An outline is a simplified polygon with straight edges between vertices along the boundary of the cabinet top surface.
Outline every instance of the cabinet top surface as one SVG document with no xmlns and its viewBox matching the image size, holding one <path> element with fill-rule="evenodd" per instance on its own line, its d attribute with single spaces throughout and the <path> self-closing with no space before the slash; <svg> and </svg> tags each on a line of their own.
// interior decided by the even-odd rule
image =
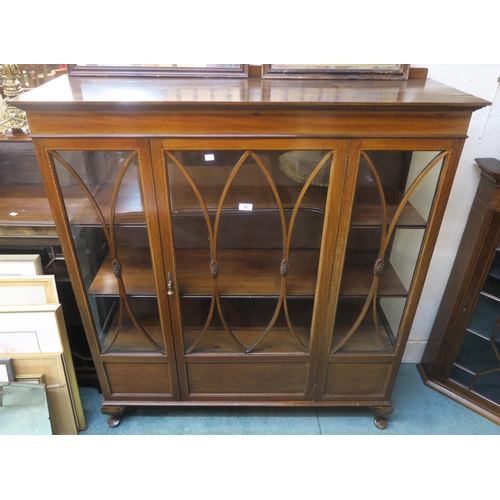
<svg viewBox="0 0 500 500">
<path fill-rule="evenodd" d="M 69 77 L 64 75 L 24 94 L 12 100 L 15 105 L 26 110 L 35 109 L 42 110 L 48 106 L 68 109 L 86 107 L 118 107 L 122 109 L 184 107 L 210 105 L 239 107 L 252 105 L 271 107 L 305 106 L 338 108 L 343 107 L 434 107 L 478 109 L 491 103 L 429 79 L 412 79 L 405 81 L 379 81 L 265 80 L 257 78 L 241 79 L 179 79 L 92 77 Z"/>
</svg>

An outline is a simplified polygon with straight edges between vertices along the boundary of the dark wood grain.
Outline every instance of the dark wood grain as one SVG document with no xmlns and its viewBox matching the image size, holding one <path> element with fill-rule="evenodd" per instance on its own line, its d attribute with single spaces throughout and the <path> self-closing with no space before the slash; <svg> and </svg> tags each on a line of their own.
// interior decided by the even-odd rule
<svg viewBox="0 0 500 500">
<path fill-rule="evenodd" d="M 267 108 L 277 104 L 287 104 L 294 108 L 302 104 L 312 107 L 348 107 L 352 109 L 370 106 L 383 107 L 418 107 L 477 109 L 486 105 L 487 101 L 444 85 L 430 79 L 416 79 L 403 82 L 371 81 L 328 82 L 317 80 L 289 82 L 257 79 L 239 80 L 205 79 L 140 79 L 140 92 L 137 92 L 138 80 L 134 78 L 90 78 L 61 76 L 44 85 L 13 99 L 11 103 L 25 110 L 42 109 L 49 105 L 58 109 L 100 107 L 130 109 L 139 106 L 143 108 L 166 108 L 172 105 L 198 107 L 204 104 L 217 104 L 219 109 L 225 105 L 252 105 L 256 103 Z"/>
</svg>

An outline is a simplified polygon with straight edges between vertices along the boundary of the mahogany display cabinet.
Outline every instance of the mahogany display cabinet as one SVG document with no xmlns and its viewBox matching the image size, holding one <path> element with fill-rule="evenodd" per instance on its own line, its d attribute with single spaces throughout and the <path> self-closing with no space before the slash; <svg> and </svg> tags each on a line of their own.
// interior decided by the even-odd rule
<svg viewBox="0 0 500 500">
<path fill-rule="evenodd" d="M 384 415 L 392 413 L 391 395 L 426 275 L 472 112 L 490 103 L 427 79 L 400 81 L 286 81 L 259 79 L 165 79 L 63 76 L 15 99 L 16 105 L 27 112 L 38 159 L 103 393 L 102 412 L 109 415 L 109 425 L 117 425 L 127 405 L 227 405 L 364 406 L 373 409 L 377 426 L 388 425 Z"/>
<path fill-rule="evenodd" d="M 500 424 L 500 217 L 500 160 L 492 158 L 476 159 L 481 175 L 476 194 L 443 298 L 421 363 L 418 367 L 425 384 L 496 423 Z"/>
</svg>

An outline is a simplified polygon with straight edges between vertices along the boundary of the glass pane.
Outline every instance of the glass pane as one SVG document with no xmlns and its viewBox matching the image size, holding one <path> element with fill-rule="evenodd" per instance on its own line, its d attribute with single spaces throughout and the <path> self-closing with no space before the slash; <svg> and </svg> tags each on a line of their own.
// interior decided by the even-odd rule
<svg viewBox="0 0 500 500">
<path fill-rule="evenodd" d="M 474 312 L 461 344 L 460 349 L 453 365 L 449 378 L 469 390 L 495 403 L 500 405 L 500 336 L 499 331 L 500 319 L 499 281 L 498 276 L 499 258 L 497 253 L 491 266 L 489 274 L 478 297 Z"/>
<path fill-rule="evenodd" d="M 50 152 L 61 188 L 73 238 L 101 347 L 104 352 L 138 352 L 161 353 L 165 350 L 156 297 L 156 290 L 138 168 L 138 156 L 136 151 L 54 151 Z"/>
<path fill-rule="evenodd" d="M 486 339 L 490 340 L 495 333 L 498 326 L 498 322 L 500 318 L 500 304 L 498 301 L 483 295 L 479 295 L 477 304 L 475 308 L 474 313 L 469 325 L 468 330 L 469 330 Z"/>
<path fill-rule="evenodd" d="M 187 353 L 242 352 L 308 352 L 309 339 L 329 176 L 334 153 L 326 151 L 208 151 L 165 151 L 172 208 L 178 284 L 181 295 L 181 310 L 184 339 Z"/>
<path fill-rule="evenodd" d="M 455 361 L 455 363 L 476 374 L 483 371 L 488 371 L 500 367 L 500 364 L 494 349 L 491 344 L 491 342 L 471 332 L 467 331 L 465 334 L 460 350 Z"/>
<path fill-rule="evenodd" d="M 340 290 L 341 298 L 337 312 L 331 347 L 331 352 L 393 352 L 404 310 L 418 260 L 432 203 L 446 153 L 401 151 L 396 150 L 378 151 L 361 150 L 352 213 Z"/>
</svg>

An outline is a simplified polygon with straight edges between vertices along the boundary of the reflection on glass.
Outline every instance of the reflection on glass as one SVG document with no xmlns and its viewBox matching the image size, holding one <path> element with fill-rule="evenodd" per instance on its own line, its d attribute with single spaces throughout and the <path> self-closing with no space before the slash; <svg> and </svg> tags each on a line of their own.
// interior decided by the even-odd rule
<svg viewBox="0 0 500 500">
<path fill-rule="evenodd" d="M 164 345 L 156 297 L 156 290 L 140 183 L 137 151 L 104 151 L 50 151 L 61 188 L 80 267 L 103 352 L 137 352 L 164 353 Z"/>
<path fill-rule="evenodd" d="M 346 253 L 340 291 L 340 300 L 332 339 L 331 352 L 394 352 L 394 348 L 420 252 L 430 211 L 446 152 L 376 151 L 363 150 L 361 153 Z"/>
<path fill-rule="evenodd" d="M 183 333 L 187 353 L 246 352 L 308 352 L 311 321 L 329 176 L 334 152 L 321 151 L 166 151 L 176 252 L 177 278 L 180 293 Z"/>
</svg>

